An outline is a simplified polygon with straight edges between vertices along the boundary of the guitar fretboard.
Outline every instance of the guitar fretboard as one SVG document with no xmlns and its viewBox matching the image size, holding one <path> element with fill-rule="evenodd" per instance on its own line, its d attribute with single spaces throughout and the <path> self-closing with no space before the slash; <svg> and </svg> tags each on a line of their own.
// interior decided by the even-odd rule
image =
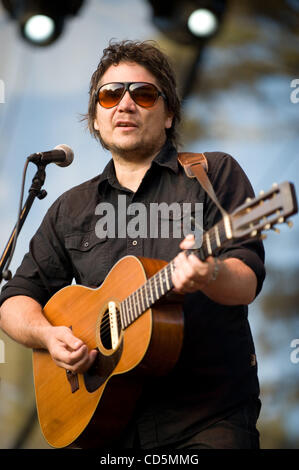
<svg viewBox="0 0 299 470">
<path fill-rule="evenodd" d="M 140 287 L 121 302 L 120 309 L 120 316 L 122 329 L 126 328 L 137 319 L 140 315 L 146 311 L 173 288 L 172 277 L 175 267 L 174 259 L 151 277 Z M 223 219 L 203 235 L 202 243 L 201 247 L 197 249 L 185 250 L 187 256 L 192 253 L 196 254 L 203 262 L 209 256 L 213 255 L 226 242 L 231 238 L 229 226 L 229 220 Z"/>
</svg>

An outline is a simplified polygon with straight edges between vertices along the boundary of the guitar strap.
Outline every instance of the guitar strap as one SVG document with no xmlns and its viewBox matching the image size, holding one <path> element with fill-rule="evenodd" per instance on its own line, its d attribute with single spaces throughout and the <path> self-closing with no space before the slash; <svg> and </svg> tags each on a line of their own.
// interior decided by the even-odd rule
<svg viewBox="0 0 299 470">
<path fill-rule="evenodd" d="M 196 178 L 204 189 L 211 199 L 216 205 L 224 217 L 227 213 L 220 204 L 215 193 L 212 185 L 207 173 L 208 173 L 208 162 L 206 157 L 204 153 L 180 152 L 182 153 L 178 153 L 178 161 L 183 167 L 187 176 L 190 178 Z"/>
</svg>

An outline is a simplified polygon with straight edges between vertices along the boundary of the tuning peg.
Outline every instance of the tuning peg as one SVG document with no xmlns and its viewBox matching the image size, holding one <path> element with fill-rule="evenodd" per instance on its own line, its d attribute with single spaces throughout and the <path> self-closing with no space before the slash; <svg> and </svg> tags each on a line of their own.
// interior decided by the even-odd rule
<svg viewBox="0 0 299 470">
<path fill-rule="evenodd" d="M 267 234 L 262 234 L 261 237 L 262 240 L 265 240 L 267 238 Z"/>
<path fill-rule="evenodd" d="M 268 222 L 265 226 L 265 229 L 268 230 L 271 228 L 271 224 L 269 223 Z"/>
<path fill-rule="evenodd" d="M 284 221 L 284 217 L 279 217 L 278 222 L 279 223 L 283 223 Z"/>
<path fill-rule="evenodd" d="M 272 185 L 273 188 L 277 188 L 278 187 L 278 183 L 274 182 Z"/>
<path fill-rule="evenodd" d="M 281 231 L 277 228 L 273 226 L 272 229 L 274 231 L 279 234 L 280 232 Z"/>
<path fill-rule="evenodd" d="M 293 222 L 292 221 L 288 221 L 287 223 L 290 229 L 291 228 L 293 227 Z"/>
<path fill-rule="evenodd" d="M 252 236 L 250 237 L 255 237 L 257 234 L 257 230 L 253 230 L 250 235 Z"/>
<path fill-rule="evenodd" d="M 264 189 L 263 191 L 262 189 L 259 193 L 260 196 L 264 195 L 265 193 Z"/>
<path fill-rule="evenodd" d="M 252 201 L 252 198 L 248 197 L 247 196 L 246 201 L 248 203 Z"/>
</svg>

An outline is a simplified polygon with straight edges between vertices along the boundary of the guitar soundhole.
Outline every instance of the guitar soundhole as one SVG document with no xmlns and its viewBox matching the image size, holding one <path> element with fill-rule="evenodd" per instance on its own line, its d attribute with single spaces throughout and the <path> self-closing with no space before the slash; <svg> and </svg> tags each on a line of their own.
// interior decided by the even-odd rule
<svg viewBox="0 0 299 470">
<path fill-rule="evenodd" d="M 105 349 L 110 350 L 114 350 L 118 347 L 121 330 L 121 326 L 120 313 L 118 308 L 116 304 L 114 304 L 112 309 L 108 307 L 104 312 L 100 326 L 100 339 L 102 344 Z"/>
</svg>

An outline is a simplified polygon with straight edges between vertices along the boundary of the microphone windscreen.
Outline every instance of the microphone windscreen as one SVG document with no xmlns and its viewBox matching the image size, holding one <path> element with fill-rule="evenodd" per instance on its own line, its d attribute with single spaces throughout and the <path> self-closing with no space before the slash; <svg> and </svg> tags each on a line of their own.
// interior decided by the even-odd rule
<svg viewBox="0 0 299 470">
<path fill-rule="evenodd" d="M 66 156 L 65 161 L 61 162 L 56 162 L 57 165 L 63 167 L 69 166 L 72 162 L 74 158 L 74 153 L 73 151 L 68 145 L 64 144 L 60 144 L 55 147 L 56 150 L 63 150 Z"/>
</svg>

